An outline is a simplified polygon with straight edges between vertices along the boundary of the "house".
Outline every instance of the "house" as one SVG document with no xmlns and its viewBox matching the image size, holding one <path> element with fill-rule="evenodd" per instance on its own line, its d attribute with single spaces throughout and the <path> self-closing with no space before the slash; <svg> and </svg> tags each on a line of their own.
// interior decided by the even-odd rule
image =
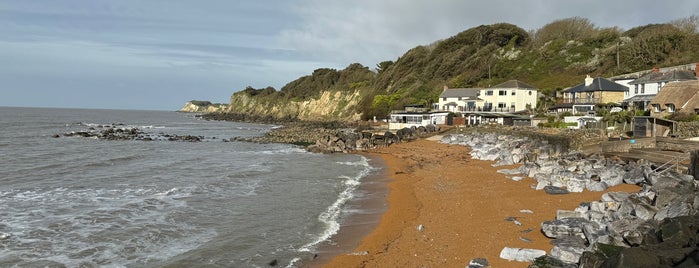
<svg viewBox="0 0 699 268">
<path fill-rule="evenodd" d="M 492 106 L 492 110 L 498 112 L 519 112 L 535 108 L 537 104 L 538 94 L 538 90 L 533 86 L 517 80 L 510 80 L 508 81 L 490 88 L 482 90 L 480 98 L 484 100 L 484 108 Z"/>
<path fill-rule="evenodd" d="M 655 95 L 659 93 L 663 87 L 669 83 L 681 81 L 697 80 L 697 76 L 696 71 L 677 69 L 675 68 L 662 71 L 660 68 L 654 68 L 652 71 L 638 78 L 628 82 L 629 90 L 625 92 L 623 102 L 630 107 L 641 110 L 645 110 L 649 108 L 648 105 Z"/>
<path fill-rule="evenodd" d="M 511 80 L 490 88 L 457 88 L 451 89 L 445 86 L 443 92 L 440 94 L 438 103 L 435 109 L 457 113 L 472 112 L 497 112 L 510 113 L 524 111 L 530 108 L 536 107 L 538 96 L 538 90 L 533 86 L 517 80 Z"/>
<path fill-rule="evenodd" d="M 480 89 L 474 88 L 458 88 L 450 89 L 446 85 L 439 97 L 438 106 L 434 108 L 437 110 L 452 112 L 456 113 L 466 111 L 481 111 L 484 106 L 484 100 L 479 98 L 480 93 Z"/>
<path fill-rule="evenodd" d="M 599 104 L 615 103 L 618 104 L 622 102 L 624 98 L 624 92 L 629 88 L 625 86 L 604 78 L 600 77 L 593 78 L 588 75 L 585 79 L 584 83 L 568 88 L 563 91 L 563 97 L 552 109 L 560 111 L 570 111 L 576 114 L 584 114 L 594 110 L 595 106 Z"/>
<path fill-rule="evenodd" d="M 389 129 L 393 130 L 398 129 L 414 127 L 425 126 L 432 124 L 446 124 L 447 120 L 448 112 L 421 112 L 399 111 L 395 111 L 390 114 L 389 125 Z"/>
<path fill-rule="evenodd" d="M 688 114 L 699 114 L 699 80 L 690 80 L 688 81 L 684 81 L 669 83 L 663 86 L 662 90 L 650 101 L 651 111 L 651 116 L 662 117 L 677 113 Z"/>
</svg>

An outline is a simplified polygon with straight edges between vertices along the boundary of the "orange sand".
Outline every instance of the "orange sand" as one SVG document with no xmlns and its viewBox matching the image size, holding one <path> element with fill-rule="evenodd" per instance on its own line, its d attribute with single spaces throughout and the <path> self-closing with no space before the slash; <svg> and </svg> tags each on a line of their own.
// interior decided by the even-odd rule
<svg viewBox="0 0 699 268">
<path fill-rule="evenodd" d="M 471 259 L 479 257 L 487 259 L 492 267 L 527 267 L 529 263 L 511 262 L 498 258 L 503 247 L 518 247 L 551 250 L 550 240 L 539 231 L 541 222 L 554 219 L 557 209 L 574 209 L 581 202 L 599 200 L 603 192 L 572 193 L 567 195 L 548 195 L 543 191 L 536 191 L 529 186 L 536 182 L 529 178 L 516 182 L 495 171 L 513 167 L 491 167 L 492 161 L 471 160 L 468 147 L 457 145 L 448 145 L 426 139 L 398 144 L 368 152 L 383 159 L 392 178 L 389 184 L 390 192 L 387 198 L 388 208 L 377 225 L 353 252 L 337 256 L 328 262 L 324 267 L 465 267 Z M 609 190 L 633 192 L 638 190 L 638 186 L 622 185 Z M 506 217 L 516 217 L 523 225 L 517 226 L 511 221 L 505 221 Z M 531 210 L 533 214 L 519 212 L 524 209 Z M 531 227 L 532 232 L 523 232 Z M 522 238 L 532 240 L 525 243 Z M 424 229 L 418 231 L 420 224 Z"/>
</svg>

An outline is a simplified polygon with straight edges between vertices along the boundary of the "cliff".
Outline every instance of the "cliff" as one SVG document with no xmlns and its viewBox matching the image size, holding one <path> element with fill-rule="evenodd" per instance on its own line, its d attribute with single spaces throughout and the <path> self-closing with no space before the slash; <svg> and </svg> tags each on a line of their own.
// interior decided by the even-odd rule
<svg viewBox="0 0 699 268">
<path fill-rule="evenodd" d="M 361 114 L 357 112 L 357 107 L 362 99 L 362 93 L 358 90 L 348 92 L 328 90 L 320 92 L 318 97 L 302 100 L 288 99 L 272 101 L 265 98 L 250 95 L 243 92 L 238 92 L 232 95 L 229 106 L 224 112 L 242 114 L 250 114 L 262 117 L 271 117 L 280 119 L 287 118 L 292 118 L 307 121 L 333 121 L 338 120 L 346 122 L 355 121 L 361 119 Z"/>
<path fill-rule="evenodd" d="M 224 112 L 229 106 L 225 104 L 212 103 L 208 101 L 199 101 L 193 100 L 186 103 L 178 112 L 201 113 L 211 113 Z"/>
</svg>

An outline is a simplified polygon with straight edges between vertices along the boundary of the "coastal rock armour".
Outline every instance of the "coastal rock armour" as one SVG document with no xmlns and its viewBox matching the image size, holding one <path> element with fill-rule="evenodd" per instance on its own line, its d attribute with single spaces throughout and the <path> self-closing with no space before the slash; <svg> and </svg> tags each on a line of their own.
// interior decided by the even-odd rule
<svg viewBox="0 0 699 268">
<path fill-rule="evenodd" d="M 395 133 L 387 131 L 382 134 L 375 134 L 368 132 L 341 131 L 337 133 L 325 135 L 314 144 L 309 146 L 307 150 L 318 153 L 334 153 L 338 152 L 347 153 L 355 151 L 360 151 L 388 146 L 395 143 L 414 140 L 439 131 L 439 126 L 435 125 L 429 125 L 427 126 L 413 127 L 396 130 Z"/>
<path fill-rule="evenodd" d="M 556 220 L 542 222 L 541 229 L 546 236 L 558 240 L 581 239 L 585 243 L 560 243 L 546 256 L 541 259 L 545 264 L 552 260 L 561 264 L 547 267 L 563 267 L 578 264 L 582 267 L 638 267 L 644 265 L 671 267 L 694 267 L 699 265 L 698 251 L 699 241 L 699 181 L 690 176 L 671 172 L 655 173 L 647 162 L 626 162 L 597 155 L 587 157 L 578 152 L 564 152 L 550 146 L 545 142 L 523 138 L 495 134 L 469 135 L 445 135 L 441 141 L 445 143 L 466 145 L 472 148 L 472 158 L 490 159 L 499 163 L 510 164 L 512 159 L 520 159 L 520 172 L 537 180 L 536 189 L 584 189 L 602 191 L 606 187 L 626 183 L 638 184 L 642 189 L 635 193 L 608 192 L 602 195 L 600 200 L 582 204 L 573 211 L 558 211 Z M 536 261 L 531 267 L 539 267 Z M 509 169 L 500 173 L 511 173 Z"/>
</svg>

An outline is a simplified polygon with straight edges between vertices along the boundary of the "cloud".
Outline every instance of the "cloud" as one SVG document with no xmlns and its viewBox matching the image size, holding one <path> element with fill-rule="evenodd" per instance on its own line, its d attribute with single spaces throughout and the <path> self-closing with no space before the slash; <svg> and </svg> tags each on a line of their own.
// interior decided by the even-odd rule
<svg viewBox="0 0 699 268">
<path fill-rule="evenodd" d="M 547 0 L 514 1 L 508 0 L 485 0 L 473 1 L 451 0 L 415 1 L 387 0 L 382 1 L 370 0 L 340 1 L 309 0 L 297 1 L 298 6 L 291 10 L 303 21 L 298 27 L 286 29 L 280 33 L 279 42 L 288 48 L 299 50 L 309 56 L 324 59 L 332 59 L 340 65 L 358 62 L 370 66 L 385 60 L 394 60 L 411 48 L 449 37 L 467 29 L 480 25 L 505 22 L 514 24 L 526 30 L 535 30 L 555 20 L 577 16 L 590 19 L 594 24 L 600 27 L 616 26 L 627 29 L 652 23 L 663 23 L 680 18 L 688 17 L 699 10 L 699 2 L 690 0 L 677 1 L 670 4 L 661 4 L 655 0 L 627 1 L 569 1 Z"/>
</svg>

